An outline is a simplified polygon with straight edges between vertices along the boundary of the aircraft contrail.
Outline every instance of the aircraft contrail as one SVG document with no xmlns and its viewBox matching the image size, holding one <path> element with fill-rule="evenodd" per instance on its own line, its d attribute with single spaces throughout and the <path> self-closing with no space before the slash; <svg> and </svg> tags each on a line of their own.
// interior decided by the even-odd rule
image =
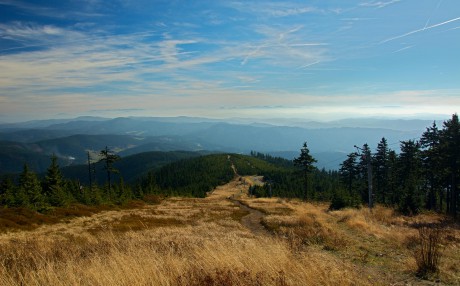
<svg viewBox="0 0 460 286">
<path fill-rule="evenodd" d="M 437 27 L 453 22 L 460 20 L 460 17 L 458 17 L 441 23 L 436 24 L 426 27 L 409 32 L 404 34 L 387 39 L 380 42 L 379 44 L 383 44 L 387 42 L 395 40 L 401 38 L 423 31 L 431 29 Z"/>
</svg>

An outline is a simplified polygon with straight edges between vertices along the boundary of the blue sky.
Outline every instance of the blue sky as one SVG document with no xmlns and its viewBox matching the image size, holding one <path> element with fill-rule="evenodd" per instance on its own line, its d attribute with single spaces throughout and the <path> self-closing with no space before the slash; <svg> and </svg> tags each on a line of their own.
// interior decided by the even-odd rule
<svg viewBox="0 0 460 286">
<path fill-rule="evenodd" d="M 301 118 L 323 120 L 368 116 L 389 117 L 447 118 L 460 109 L 460 0 L 382 0 L 252 1 L 173 1 L 98 0 L 40 1 L 0 0 L 0 122 L 22 121 L 32 119 L 70 117 L 83 115 L 112 117 L 121 116 L 196 116 L 216 118 L 244 117 L 265 118 Z"/>
</svg>

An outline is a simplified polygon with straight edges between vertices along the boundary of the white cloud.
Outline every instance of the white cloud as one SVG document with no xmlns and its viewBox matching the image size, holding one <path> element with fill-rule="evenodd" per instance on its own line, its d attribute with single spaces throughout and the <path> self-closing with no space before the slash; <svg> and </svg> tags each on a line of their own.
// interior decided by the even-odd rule
<svg viewBox="0 0 460 286">
<path fill-rule="evenodd" d="M 383 8 L 390 5 L 400 2 L 402 0 L 391 0 L 389 1 L 381 1 L 365 2 L 360 4 L 360 6 L 366 7 L 370 7 Z"/>
<path fill-rule="evenodd" d="M 286 2 L 264 2 L 261 6 L 261 3 L 242 2 L 235 1 L 224 4 L 230 7 L 244 13 L 248 13 L 265 17 L 287 17 L 300 15 L 310 13 L 324 13 L 324 11 L 315 7 L 306 5 L 302 3 L 297 3 L 285 1 Z"/>
</svg>

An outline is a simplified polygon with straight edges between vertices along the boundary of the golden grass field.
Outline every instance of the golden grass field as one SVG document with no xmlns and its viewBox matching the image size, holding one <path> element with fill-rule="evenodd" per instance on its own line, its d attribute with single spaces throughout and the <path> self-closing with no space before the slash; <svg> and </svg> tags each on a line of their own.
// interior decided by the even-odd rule
<svg viewBox="0 0 460 286">
<path fill-rule="evenodd" d="M 246 194 L 251 178 L 237 179 L 224 186 L 219 187 L 205 199 L 179 198 L 169 198 L 156 205 L 140 205 L 136 208 L 104 211 L 91 215 L 63 220 L 57 223 L 43 225 L 27 230 L 12 230 L 0 233 L 0 285 L 365 285 L 460 285 L 460 231 L 457 223 L 449 223 L 443 232 L 442 256 L 440 264 L 440 271 L 428 280 L 419 280 L 415 275 L 417 268 L 413 253 L 417 246 L 417 236 L 416 223 L 437 223 L 445 218 L 434 214 L 424 214 L 414 217 L 404 217 L 396 214 L 390 209 L 377 206 L 372 213 L 367 209 L 350 209 L 328 212 L 326 204 L 310 204 L 296 200 L 248 198 Z M 235 200 L 241 201 L 241 206 Z"/>
</svg>

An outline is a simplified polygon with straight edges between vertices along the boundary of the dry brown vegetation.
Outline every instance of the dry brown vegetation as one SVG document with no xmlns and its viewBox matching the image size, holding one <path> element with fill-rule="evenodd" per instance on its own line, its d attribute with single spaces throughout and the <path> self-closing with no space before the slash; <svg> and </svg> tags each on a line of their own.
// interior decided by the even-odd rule
<svg viewBox="0 0 460 286">
<path fill-rule="evenodd" d="M 439 224 L 444 218 L 433 214 L 425 214 L 415 217 L 404 217 L 396 214 L 389 208 L 377 207 L 371 212 L 367 209 L 350 209 L 328 212 L 326 204 L 311 204 L 293 200 L 248 198 L 245 193 L 249 182 L 235 180 L 227 185 L 218 188 L 205 199 L 169 198 L 156 205 L 139 205 L 134 209 L 110 210 L 43 225 L 34 229 L 0 233 L 0 285 L 363 285 L 381 285 L 430 284 L 416 277 L 417 265 L 414 255 L 419 247 L 417 226 L 421 223 Z M 460 284 L 460 232 L 456 223 L 448 223 L 444 225 L 439 272 L 430 279 L 446 284 Z M 267 228 L 264 234 L 252 228 L 254 221 L 247 222 L 254 209 L 259 210 L 263 217 L 253 216 L 252 220 L 257 219 Z M 239 200 L 249 208 L 242 207 L 228 197 Z"/>
</svg>

